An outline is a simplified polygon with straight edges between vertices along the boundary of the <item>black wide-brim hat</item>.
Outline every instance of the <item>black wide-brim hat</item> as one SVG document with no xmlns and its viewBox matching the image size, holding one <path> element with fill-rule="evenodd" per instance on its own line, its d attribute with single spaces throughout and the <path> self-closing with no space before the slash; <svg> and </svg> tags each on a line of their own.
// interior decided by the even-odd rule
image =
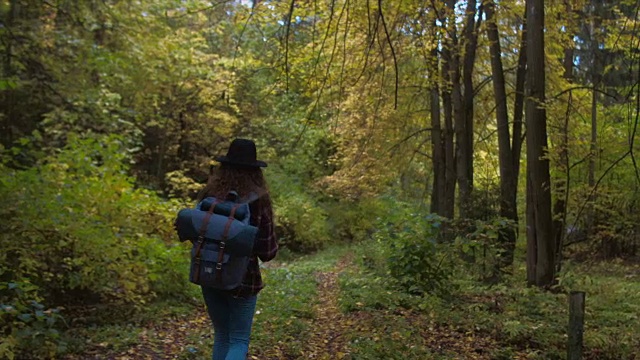
<svg viewBox="0 0 640 360">
<path fill-rule="evenodd" d="M 267 163 L 256 159 L 257 157 L 256 144 L 251 140 L 237 138 L 239 139 L 234 139 L 230 145 L 226 155 L 217 157 L 214 159 L 223 164 L 238 166 L 253 167 L 267 167 Z"/>
</svg>

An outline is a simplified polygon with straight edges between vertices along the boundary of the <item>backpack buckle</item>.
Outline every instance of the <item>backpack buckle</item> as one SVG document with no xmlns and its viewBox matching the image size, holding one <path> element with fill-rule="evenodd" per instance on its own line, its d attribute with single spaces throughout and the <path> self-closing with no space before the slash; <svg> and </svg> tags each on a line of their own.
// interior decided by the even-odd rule
<svg viewBox="0 0 640 360">
<path fill-rule="evenodd" d="M 219 248 L 221 251 L 225 249 L 226 243 L 227 242 L 221 241 L 219 245 Z"/>
<path fill-rule="evenodd" d="M 216 266 L 216 270 L 220 270 L 222 269 L 222 265 L 221 263 L 217 263 Z"/>
</svg>

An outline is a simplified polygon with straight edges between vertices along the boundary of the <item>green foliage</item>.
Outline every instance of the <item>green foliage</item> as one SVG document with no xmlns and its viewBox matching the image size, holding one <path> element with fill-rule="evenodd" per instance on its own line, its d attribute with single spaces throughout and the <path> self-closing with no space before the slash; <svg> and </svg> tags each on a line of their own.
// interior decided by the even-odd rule
<svg viewBox="0 0 640 360">
<path fill-rule="evenodd" d="M 447 8 L 440 2 L 390 1 L 381 8 L 367 2 L 296 2 L 295 15 L 288 22 L 289 3 L 249 1 L 64 1 L 38 2 L 4 1 L 0 6 L 2 72 L 0 76 L 0 222 L 0 283 L 18 284 L 24 295 L 7 290 L 2 303 L 25 314 L 45 311 L 32 304 L 90 303 L 143 305 L 155 297 L 188 298 L 195 289 L 186 282 L 187 247 L 174 243 L 171 221 L 180 202 L 161 200 L 150 188 L 185 200 L 198 191 L 210 162 L 235 135 L 256 138 L 261 158 L 266 159 L 281 243 L 289 251 L 312 252 L 337 242 L 363 243 L 375 239 L 361 259 L 367 271 L 344 273 L 345 309 L 429 308 L 418 298 L 468 296 L 441 310 L 442 318 L 495 333 L 507 347 L 530 346 L 533 352 L 552 348 L 550 357 L 558 357 L 562 325 L 546 318 L 562 318 L 558 296 L 524 290 L 520 282 L 508 278 L 511 289 L 485 289 L 474 281 L 492 275 L 500 258 L 499 232 L 512 225 L 498 218 L 498 172 L 492 86 L 483 86 L 490 59 L 485 47 L 478 45 L 474 81 L 474 191 L 470 202 L 461 205 L 470 218 L 446 222 L 395 200 L 421 203 L 431 188 L 433 172 L 431 138 L 436 129 L 425 117 L 431 108 L 429 89 L 452 90 L 452 84 L 441 77 L 444 60 L 424 61 L 425 52 L 459 31 L 434 18 Z M 548 6 L 548 59 L 556 59 L 573 47 L 582 61 L 569 81 L 557 60 L 548 64 L 549 157 L 554 180 L 552 190 L 568 189 L 568 218 L 589 233 L 588 241 L 570 248 L 584 257 L 633 258 L 640 248 L 637 188 L 638 177 L 633 157 L 634 83 L 626 64 L 634 56 L 636 18 L 632 1 L 613 2 L 597 10 L 578 0 L 568 14 L 562 1 Z M 635 326 L 618 331 L 611 324 L 622 318 L 634 324 L 633 306 L 616 306 L 608 300 L 637 299 L 633 285 L 607 293 L 597 276 L 588 279 L 566 266 L 557 289 L 584 287 L 598 294 L 597 333 L 587 332 L 589 347 L 623 358 L 633 352 Z M 522 1 L 506 1 L 495 10 L 503 43 L 518 44 L 522 29 Z M 363 336 L 359 356 L 391 358 L 415 351 L 402 345 Z M 12 350 L 33 345 L 49 357 L 56 341 L 53 331 L 35 337 L 12 335 Z M 6 312 L 1 323 L 6 334 L 21 327 L 35 334 L 46 317 L 25 322 Z M 596 47 L 603 55 L 601 92 L 591 97 Z M 505 69 L 515 69 L 520 50 L 514 45 L 502 50 Z M 592 152 L 590 115 L 597 115 L 597 147 Z M 278 323 L 287 335 L 303 329 L 301 322 Z M 603 23 L 592 35 L 583 31 L 599 14 Z M 594 164 L 598 188 L 587 182 L 590 162 Z M 372 27 L 371 14 L 385 15 L 385 25 Z M 304 295 L 312 290 L 293 279 Z M 380 193 L 394 193 L 394 198 L 379 200 Z M 80 141 L 76 132 L 98 139 Z M 98 138 L 96 134 L 118 134 L 118 138 Z M 414 333 L 398 338 L 405 341 L 418 338 Z M 273 277 L 291 280 L 274 269 Z M 476 326 L 464 321 L 466 315 L 476 320 Z M 454 57 L 467 50 L 451 48 Z M 481 30 L 477 44 L 487 43 Z M 510 357 L 510 348 L 495 356 Z M 516 76 L 506 75 L 509 88 Z M 508 94 L 509 105 L 517 92 Z"/>
<path fill-rule="evenodd" d="M 5 220 L 1 224 L 0 246 L 3 250 L 0 260 L 0 281 L 11 284 L 30 284 L 20 297 L 9 298 L 21 312 L 32 300 L 49 304 L 108 303 L 131 303 L 143 305 L 155 296 L 186 296 L 190 292 L 186 276 L 188 261 L 185 248 L 174 243 L 172 221 L 179 203 L 162 201 L 151 192 L 134 188 L 132 181 L 125 173 L 122 144 L 117 138 L 83 139 L 70 135 L 68 145 L 55 156 L 46 157 L 35 167 L 23 170 L 10 169 L 3 165 L 0 177 L 0 214 Z M 32 322 L 23 322 L 22 327 L 33 332 L 41 332 L 42 324 L 54 324 L 48 319 L 38 315 Z M 14 323 L 3 316 L 3 326 L 13 327 Z M 18 336 L 21 347 L 25 347 L 26 336 Z M 36 308 L 38 314 L 44 310 Z"/>
<path fill-rule="evenodd" d="M 571 223 L 566 226 L 573 228 L 576 232 L 567 236 L 567 243 L 574 245 L 570 250 L 574 253 L 579 253 L 583 255 L 595 255 L 604 259 L 612 259 L 617 257 L 626 258 L 632 258 L 640 253 L 640 229 L 638 225 L 640 218 L 636 210 L 640 203 L 639 194 L 629 194 L 626 189 L 622 189 L 618 186 L 602 186 L 597 195 L 589 195 L 589 188 L 578 189 L 574 198 L 579 207 L 576 214 L 572 214 L 572 218 L 580 219 L 575 223 Z"/>
<path fill-rule="evenodd" d="M 178 250 L 172 243 L 172 219 L 178 204 L 173 202 L 162 202 L 151 192 L 134 188 L 131 179 L 126 176 L 120 142 L 115 138 L 105 138 L 100 141 L 70 137 L 70 144 L 55 157 L 45 158 L 38 167 L 20 171 L 5 168 L 2 179 L 3 215 L 10 221 L 3 223 L 3 234 L 0 240 L 6 252 L 3 261 L 3 277 L 11 279 L 28 279 L 37 286 L 49 301 L 83 301 L 82 296 L 97 296 L 105 301 L 144 302 L 153 291 L 183 293 L 183 288 L 166 289 L 166 285 L 158 286 L 161 277 L 168 277 L 169 283 L 179 278 L 175 267 Z"/>
<path fill-rule="evenodd" d="M 357 313 L 358 317 L 380 323 L 379 332 L 354 332 L 352 346 L 358 354 L 368 358 L 394 358 L 381 343 L 407 354 L 405 358 L 423 358 L 413 353 L 420 350 L 421 339 L 406 333 L 402 339 L 388 344 L 384 334 L 402 334 L 406 327 L 401 320 L 411 318 L 415 322 L 414 327 L 439 329 L 450 328 L 493 338 L 497 343 L 486 350 L 495 359 L 510 359 L 516 357 L 540 359 L 563 359 L 566 355 L 566 336 L 568 317 L 568 297 L 566 291 L 551 292 L 529 287 L 523 282 L 525 267 L 516 267 L 514 274 L 503 278 L 504 282 L 489 287 L 478 281 L 474 268 L 460 268 L 450 280 L 454 293 L 445 300 L 425 294 L 417 296 L 411 294 L 393 278 L 383 276 L 384 258 L 376 241 L 353 247 L 355 259 L 363 259 L 344 272 L 340 278 L 341 295 L 340 304 L 344 311 Z M 640 274 L 638 266 L 616 261 L 603 264 L 583 265 L 569 262 L 561 274 L 561 288 L 568 290 L 579 289 L 587 292 L 585 327 L 585 357 L 603 359 L 632 359 L 640 348 L 640 323 L 637 318 L 640 293 L 636 280 Z M 405 344 L 414 344 L 414 348 L 408 349 Z M 439 337 L 437 330 L 430 336 Z M 413 315 L 397 315 L 406 313 Z"/>
<path fill-rule="evenodd" d="M 277 226 L 276 231 L 281 245 L 297 252 L 310 252 L 320 249 L 330 241 L 329 229 L 327 225 L 327 213 L 318 205 L 316 200 L 310 193 L 306 192 L 304 187 L 296 177 L 288 176 L 275 166 L 267 175 L 273 200 Z"/>
<path fill-rule="evenodd" d="M 522 280 L 525 269 L 519 266 L 513 275 L 505 279 L 504 283 L 490 287 L 482 286 L 470 277 L 458 276 L 459 290 L 458 299 L 446 313 L 441 314 L 442 320 L 467 328 L 475 327 L 496 337 L 503 346 L 503 351 L 508 349 L 513 353 L 525 350 L 534 359 L 563 359 L 566 355 L 566 335 L 568 320 L 568 296 L 566 291 L 550 292 L 528 287 Z M 635 268 L 616 263 L 584 266 L 571 263 L 561 273 L 561 288 L 569 290 L 578 289 L 587 292 L 585 327 L 585 356 L 601 359 L 631 359 L 637 351 L 640 341 L 638 323 L 635 319 L 638 310 L 635 305 L 640 294 L 632 276 Z"/>
<path fill-rule="evenodd" d="M 196 198 L 199 191 L 203 189 L 203 185 L 192 178 L 186 175 L 184 171 L 180 170 L 169 172 L 165 175 L 165 180 L 167 184 L 167 191 L 171 197 L 183 199 L 191 199 Z"/>
<path fill-rule="evenodd" d="M 453 259 L 450 246 L 437 242 L 443 223 L 443 219 L 436 215 L 431 214 L 424 216 L 413 213 L 414 209 L 410 206 L 398 206 L 387 209 L 387 217 L 380 219 L 379 230 L 373 235 L 377 242 L 388 250 L 387 258 L 390 275 L 399 280 L 402 285 L 411 293 L 429 293 L 445 296 L 451 294 L 451 284 L 449 279 L 452 274 Z"/>
<path fill-rule="evenodd" d="M 346 271 L 340 275 L 340 287 L 343 294 L 340 300 L 340 305 L 343 311 L 347 312 L 365 310 L 395 310 L 399 308 L 408 308 L 420 301 L 417 296 L 406 293 L 400 285 L 394 278 L 387 276 L 382 276 L 369 272 L 364 272 Z"/>
<path fill-rule="evenodd" d="M 568 270 L 575 280 L 574 289 L 579 289 L 586 292 L 587 309 L 586 313 L 585 346 L 597 353 L 604 359 L 622 359 L 633 358 L 640 348 L 640 317 L 640 284 L 637 280 L 640 275 L 640 266 L 626 264 L 618 259 L 598 264 L 591 264 L 577 265 Z"/>
<path fill-rule="evenodd" d="M 452 359 L 454 355 L 452 352 L 445 354 L 438 354 L 423 346 L 418 346 L 414 344 L 420 340 L 421 335 L 417 329 L 412 327 L 412 324 L 402 319 L 394 319 L 394 326 L 392 329 L 384 327 L 384 322 L 377 325 L 386 330 L 379 333 L 355 335 L 352 341 L 353 355 L 355 359 L 371 360 L 382 359 L 392 359 L 396 360 L 409 359 L 428 359 L 439 360 Z"/>
<path fill-rule="evenodd" d="M 40 288 L 47 299 L 55 301 L 83 300 L 75 297 L 95 295 L 106 301 L 143 302 L 155 285 L 149 279 L 166 273 L 166 269 L 154 274 L 146 264 L 153 247 L 163 247 L 171 241 L 171 216 L 176 204 L 158 202 L 156 197 L 150 192 L 133 188 L 131 181 L 124 173 L 122 153 L 117 139 L 83 140 L 72 138 L 68 146 L 55 157 L 46 158 L 40 166 L 22 171 L 6 169 L 3 178 L 3 215 L 11 220 L 3 224 L 3 235 L 0 239 L 6 252 L 3 263 L 4 277 L 16 279 L 28 279 Z"/>
<path fill-rule="evenodd" d="M 40 358 L 51 358 L 57 353 L 64 350 L 65 344 L 60 338 L 59 330 L 62 319 L 59 309 L 48 309 L 40 303 L 37 287 L 27 282 L 0 282 L 0 332 L 4 335 L 0 343 L 0 358 L 11 359 L 16 358 L 27 349 L 31 354 Z"/>
<path fill-rule="evenodd" d="M 385 215 L 386 202 L 375 198 L 366 198 L 358 201 L 334 201 L 328 202 L 325 206 L 329 215 L 328 216 L 329 228 L 331 229 L 332 237 L 348 242 L 360 242 L 371 239 L 373 233 L 375 232 L 377 224 L 377 219 Z"/>
<path fill-rule="evenodd" d="M 480 280 L 487 280 L 496 276 L 496 270 L 500 266 L 501 256 L 504 250 L 501 246 L 500 241 L 500 234 L 506 230 L 515 228 L 513 222 L 506 219 L 496 217 L 485 220 L 456 219 L 448 222 L 446 233 L 450 234 L 454 234 L 453 246 L 457 251 L 459 257 L 463 260 L 460 265 L 472 271 Z"/>
<path fill-rule="evenodd" d="M 275 339 L 283 347 L 286 354 L 298 354 L 305 342 L 299 336 L 308 332 L 308 325 L 307 320 L 313 317 L 313 299 L 316 293 L 316 283 L 314 279 L 312 270 L 301 262 L 300 264 L 284 267 L 264 270 L 265 280 L 269 289 L 263 291 L 260 295 L 254 322 L 254 329 L 252 335 L 252 348 L 261 349 L 265 355 L 274 356 L 284 356 L 284 354 L 273 354 L 269 352 L 270 347 L 268 344 Z"/>
<path fill-rule="evenodd" d="M 480 179 L 474 188 L 469 200 L 469 203 L 459 205 L 465 207 L 468 215 L 470 219 L 476 219 L 486 221 L 499 217 L 500 192 L 499 183 L 495 180 Z"/>
</svg>

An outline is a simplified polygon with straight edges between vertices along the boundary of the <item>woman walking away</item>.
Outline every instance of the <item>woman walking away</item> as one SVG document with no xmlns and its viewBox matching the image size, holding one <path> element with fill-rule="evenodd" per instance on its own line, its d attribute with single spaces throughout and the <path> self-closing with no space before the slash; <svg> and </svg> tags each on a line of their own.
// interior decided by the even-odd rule
<svg viewBox="0 0 640 360">
<path fill-rule="evenodd" d="M 258 259 L 264 262 L 272 260 L 276 255 L 278 247 L 274 229 L 272 204 L 261 168 L 268 165 L 264 162 L 256 160 L 256 147 L 253 141 L 245 139 L 235 139 L 231 144 L 226 155 L 216 158 L 221 165 L 212 169 L 208 182 L 198 197 L 198 201 L 211 196 L 222 200 L 232 191 L 236 191 L 240 200 L 257 193 L 260 198 L 250 203 L 250 224 L 258 228 L 258 233 L 243 281 L 238 288 L 230 290 L 221 290 L 203 286 L 202 290 L 208 313 L 212 321 L 214 330 L 213 360 L 246 360 L 252 324 L 256 306 L 257 296 L 263 285 Z"/>
</svg>

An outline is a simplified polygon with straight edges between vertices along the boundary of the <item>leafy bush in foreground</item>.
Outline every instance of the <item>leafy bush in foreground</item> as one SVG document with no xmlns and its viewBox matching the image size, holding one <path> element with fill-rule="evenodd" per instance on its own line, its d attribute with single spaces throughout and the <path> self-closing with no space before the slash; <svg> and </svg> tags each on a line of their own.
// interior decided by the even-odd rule
<svg viewBox="0 0 640 360">
<path fill-rule="evenodd" d="M 382 221 L 374 237 L 381 247 L 386 250 L 387 265 L 391 276 L 397 279 L 406 290 L 414 294 L 427 293 L 445 296 L 450 294 L 451 286 L 449 279 L 453 272 L 451 267 L 452 253 L 452 247 L 448 244 L 442 244 L 438 242 L 438 238 L 443 220 L 436 215 L 429 214 L 425 216 L 410 213 L 410 209 L 398 208 L 388 212 L 389 216 Z"/>
<path fill-rule="evenodd" d="M 56 327 L 62 319 L 59 313 L 60 309 L 47 309 L 37 300 L 36 287 L 28 283 L 7 283 L 1 282 L 0 289 L 4 295 L 0 307 L 0 332 L 4 335 L 0 345 L 0 358 L 14 359 L 16 355 L 14 349 L 18 347 L 33 349 L 35 355 L 51 357 L 57 352 L 64 349 L 64 343 L 59 341 L 60 335 Z"/>
<path fill-rule="evenodd" d="M 35 330 L 43 322 L 48 327 L 54 317 L 42 317 L 44 306 L 36 306 L 33 317 L 9 316 L 13 310 L 29 312 L 35 302 L 56 306 L 83 303 L 128 303 L 141 304 L 158 295 L 180 296 L 190 291 L 186 279 L 187 251 L 173 239 L 172 221 L 178 204 L 160 200 L 153 192 L 135 188 L 124 167 L 124 152 L 118 139 L 82 140 L 70 136 L 69 145 L 55 156 L 46 157 L 36 166 L 23 170 L 12 169 L 0 163 L 0 245 L 0 282 L 5 285 L 0 289 L 0 302 L 4 310 L 0 325 L 10 337 L 1 343 L 5 353 L 26 346 L 25 337 L 13 331 L 21 328 Z M 30 292 L 18 294 L 10 284 L 23 284 Z"/>
</svg>

